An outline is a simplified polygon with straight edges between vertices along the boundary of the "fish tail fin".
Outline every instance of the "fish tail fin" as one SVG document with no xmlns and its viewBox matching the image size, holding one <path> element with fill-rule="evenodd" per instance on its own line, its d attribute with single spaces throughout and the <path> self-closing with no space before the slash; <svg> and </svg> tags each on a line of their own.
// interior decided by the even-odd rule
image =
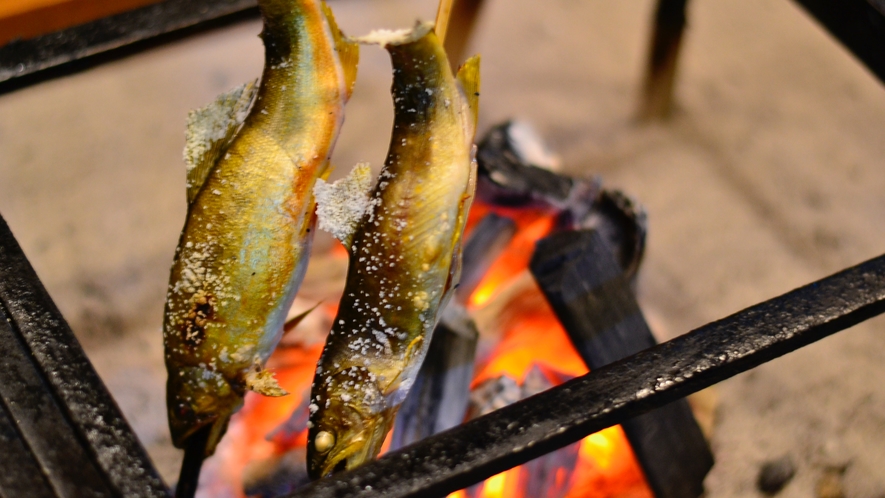
<svg viewBox="0 0 885 498">
<path fill-rule="evenodd" d="M 345 100 L 349 100 L 356 82 L 359 59 L 359 44 L 347 38 L 339 28 L 335 19 L 331 8 L 324 1 L 322 4 L 323 11 L 329 25 L 335 44 L 335 49 L 338 55 L 343 71 L 346 91 Z"/>
<path fill-rule="evenodd" d="M 459 69 L 456 77 L 464 92 L 471 115 L 471 120 L 474 131 L 477 125 L 479 108 L 480 82 L 480 55 L 475 55 L 467 60 Z"/>
</svg>

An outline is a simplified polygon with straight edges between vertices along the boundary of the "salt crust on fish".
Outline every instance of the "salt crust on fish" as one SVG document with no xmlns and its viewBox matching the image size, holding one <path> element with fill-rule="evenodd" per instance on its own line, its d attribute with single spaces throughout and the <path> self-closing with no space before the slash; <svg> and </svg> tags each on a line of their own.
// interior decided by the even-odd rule
<svg viewBox="0 0 885 498">
<path fill-rule="evenodd" d="M 203 107 L 189 112 L 186 130 L 186 142 L 183 153 L 187 174 L 187 198 L 189 203 L 193 201 L 211 169 L 216 163 L 222 150 L 228 145 L 244 122 L 258 89 L 258 80 L 253 80 L 217 97 L 215 101 Z"/>
<path fill-rule="evenodd" d="M 430 22 L 419 22 L 412 28 L 395 30 L 380 29 L 372 31 L 366 35 L 352 38 L 353 41 L 364 44 L 376 44 L 382 46 L 391 46 L 402 45 L 414 42 L 420 39 L 430 31 L 434 29 L 434 23 Z"/>
<path fill-rule="evenodd" d="M 369 163 L 358 163 L 347 176 L 333 183 L 328 183 L 319 178 L 314 187 L 314 193 L 317 204 L 317 215 L 319 227 L 331 234 L 346 246 L 350 246 L 350 240 L 360 221 L 373 203 L 370 194 L 373 187 L 373 179 Z"/>
</svg>

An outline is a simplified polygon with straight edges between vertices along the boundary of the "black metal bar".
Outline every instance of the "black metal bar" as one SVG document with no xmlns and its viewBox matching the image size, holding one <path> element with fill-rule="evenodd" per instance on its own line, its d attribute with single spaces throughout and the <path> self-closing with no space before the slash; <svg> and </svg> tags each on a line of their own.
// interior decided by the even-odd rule
<svg viewBox="0 0 885 498">
<path fill-rule="evenodd" d="M 858 58 L 880 81 L 885 82 L 885 0 L 794 0 L 816 19 L 827 31 Z"/>
<path fill-rule="evenodd" d="M 90 60 L 101 54 L 119 56 L 173 39 L 170 35 L 174 33 L 208 27 L 247 16 L 257 16 L 257 0 L 166 0 L 159 3 L 104 18 L 67 29 L 26 40 L 14 41 L 0 48 L 0 94 L 50 78 L 80 70 L 102 59 Z"/>
<path fill-rule="evenodd" d="M 595 229 L 557 233 L 539 241 L 530 264 L 530 269 L 538 284 L 586 365 L 592 371 L 656 345 L 656 341 L 644 318 L 631 288 L 630 279 L 613 253 L 611 244 Z M 703 482 L 713 463 L 713 456 L 686 400 L 682 399 L 624 422 L 622 427 L 635 455 L 656 498 L 696 498 L 703 493 Z"/>
<path fill-rule="evenodd" d="M 101 381 L 72 332 L 40 282 L 2 217 L 0 217 L 0 304 L 7 314 L 4 323 L 8 320 L 56 402 L 63 407 L 66 418 L 77 433 L 77 438 L 85 444 L 108 482 L 113 486 L 117 496 L 136 497 L 168 497 L 169 493 L 140 443 Z M 8 372 L 0 370 L 0 384 L 11 383 L 5 377 Z"/>
<path fill-rule="evenodd" d="M 869 261 L 747 309 L 527 399 L 432 437 L 353 470 L 319 481 L 288 497 L 416 497 L 443 496 L 579 440 L 588 435 L 669 403 L 870 318 L 885 311 L 885 255 Z"/>
<path fill-rule="evenodd" d="M 0 474 L 0 498 L 14 498 L 26 496 L 37 498 L 54 498 L 56 495 L 46 480 L 43 472 L 30 449 L 24 441 L 22 436 L 4 404 L 0 400 L 0 450 L 0 469 L 4 469 Z"/>
<path fill-rule="evenodd" d="M 110 488 L 104 481 L 96 463 L 80 441 L 76 430 L 71 426 L 62 409 L 54 399 L 39 371 L 29 357 L 28 352 L 10 323 L 9 317 L 0 303 L 0 370 L 5 378 L 0 384 L 0 399 L 59 497 L 83 495 L 108 497 L 113 496 Z M 3 472 L 18 473 L 17 467 L 11 467 Z"/>
</svg>

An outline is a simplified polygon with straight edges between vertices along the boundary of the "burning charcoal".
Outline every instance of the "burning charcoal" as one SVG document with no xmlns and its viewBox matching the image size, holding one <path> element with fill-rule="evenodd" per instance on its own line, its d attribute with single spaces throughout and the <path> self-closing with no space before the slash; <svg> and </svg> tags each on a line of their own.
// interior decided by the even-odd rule
<svg viewBox="0 0 885 498">
<path fill-rule="evenodd" d="M 574 444 L 528 462 L 520 469 L 518 487 L 526 497 L 557 497 L 566 496 L 570 488 L 571 477 L 578 460 L 579 444 Z M 474 418 L 488 413 L 502 407 L 544 391 L 566 380 L 568 376 L 553 372 L 556 382 L 551 380 L 550 373 L 533 363 L 520 387 L 512 378 L 505 376 L 488 380 L 479 385 L 471 394 L 471 408 L 468 418 Z M 471 498 L 481 497 L 482 484 L 468 488 L 467 495 Z"/>
<path fill-rule="evenodd" d="M 656 345 L 632 292 L 628 276 L 616 259 L 608 241 L 596 230 L 557 233 L 539 241 L 530 265 L 531 272 L 587 367 L 593 370 Z M 713 463 L 713 457 L 686 401 L 683 399 L 623 423 L 622 427 L 653 491 L 658 498 L 696 498 L 703 493 L 703 480 Z"/>
<path fill-rule="evenodd" d="M 524 380 L 523 384 L 521 387 L 521 397 L 525 398 L 544 391 L 548 389 L 554 385 L 537 365 L 532 365 Z"/>
<path fill-rule="evenodd" d="M 757 481 L 757 488 L 764 493 L 771 495 L 775 494 L 782 490 L 793 477 L 796 470 L 793 462 L 788 454 L 783 457 L 765 462 L 762 466 Z"/>
<path fill-rule="evenodd" d="M 620 263 L 630 279 L 636 274 L 643 255 L 647 228 L 646 213 L 639 203 L 618 190 L 602 189 L 599 179 L 573 178 L 544 169 L 556 162 L 535 132 L 525 123 L 510 121 L 493 128 L 479 144 L 477 155 L 478 170 L 477 199 L 494 205 L 527 207 L 547 209 L 561 214 L 560 229 L 596 229 L 608 240 Z"/>
<path fill-rule="evenodd" d="M 306 451 L 303 447 L 288 451 L 282 455 L 252 463 L 244 469 L 243 480 L 243 490 L 246 495 L 252 498 L 274 498 L 288 494 L 310 482 L 306 468 Z"/>
<path fill-rule="evenodd" d="M 539 207 L 561 211 L 583 204 L 588 210 L 599 190 L 599 183 L 595 180 L 574 179 L 555 173 L 532 161 L 540 157 L 544 158 L 548 153 L 540 152 L 547 149 L 525 125 L 514 121 L 510 121 L 492 128 L 478 146 L 477 155 L 478 171 L 476 197 L 481 201 L 496 205 L 528 207 Z"/>
<path fill-rule="evenodd" d="M 470 394 L 468 409 L 466 419 L 471 420 L 513 403 L 521 399 L 521 389 L 517 381 L 507 375 L 502 376 L 486 380 L 476 387 Z"/>
<path fill-rule="evenodd" d="M 491 213 L 481 220 L 473 230 L 462 252 L 462 269 L 460 282 L 454 296 L 462 303 L 466 303 L 490 267 L 510 242 L 516 233 L 516 224 L 511 218 Z"/>
<path fill-rule="evenodd" d="M 558 498 L 566 496 L 570 492 L 571 478 L 578 460 L 580 444 L 576 443 L 565 447 L 524 464 L 521 470 L 519 488 L 523 490 L 523 496 L 530 497 L 537 497 Z"/>
<path fill-rule="evenodd" d="M 576 222 L 577 228 L 595 230 L 608 244 L 616 256 L 617 260 L 627 277 L 631 279 L 635 277 L 643 257 L 647 232 L 647 216 L 643 207 L 633 199 L 620 191 L 602 189 L 594 207 L 585 218 Z"/>
<path fill-rule="evenodd" d="M 289 446 L 289 442 L 293 440 L 307 429 L 307 425 L 309 418 L 309 409 L 308 411 L 309 398 L 304 396 L 301 402 L 288 419 L 268 434 L 265 439 L 272 441 L 284 446 Z"/>
</svg>

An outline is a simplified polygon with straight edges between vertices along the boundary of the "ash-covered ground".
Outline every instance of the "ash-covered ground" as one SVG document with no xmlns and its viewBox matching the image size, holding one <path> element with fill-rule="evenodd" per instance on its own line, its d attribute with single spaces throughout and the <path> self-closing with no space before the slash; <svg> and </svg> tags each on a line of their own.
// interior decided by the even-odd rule
<svg viewBox="0 0 885 498">
<path fill-rule="evenodd" d="M 642 126 L 634 120 L 653 4 L 649 1 L 489 0 L 472 47 L 483 55 L 480 131 L 514 116 L 530 120 L 563 158 L 568 173 L 603 176 L 605 182 L 637 197 L 649 211 L 649 245 L 640 280 L 640 299 L 647 316 L 662 340 L 885 252 L 885 139 L 885 88 L 799 8 L 785 0 L 726 0 L 692 3 L 676 93 L 678 104 L 672 121 Z M 186 111 L 209 103 L 214 96 L 259 75 L 263 56 L 257 20 L 197 36 L 74 75 L 0 97 L 0 210 L 165 477 L 174 481 L 180 456 L 171 446 L 166 426 L 160 326 L 168 270 L 185 213 L 184 165 L 181 158 Z M 779 497 L 825 496 L 819 483 L 836 475 L 847 498 L 885 497 L 885 343 L 885 320 L 878 318 L 720 384 L 712 443 L 717 462 L 706 483 L 709 498 L 757 496 L 756 480 L 761 464 L 788 454 L 797 471 Z M 358 161 L 383 162 L 392 119 L 389 64 L 381 48 L 364 47 L 357 87 L 334 158 L 340 177 Z M 375 27 L 405 27 L 435 14 L 434 1 L 338 0 L 331 2 L 342 26 L 349 34 L 362 34 Z"/>
</svg>

